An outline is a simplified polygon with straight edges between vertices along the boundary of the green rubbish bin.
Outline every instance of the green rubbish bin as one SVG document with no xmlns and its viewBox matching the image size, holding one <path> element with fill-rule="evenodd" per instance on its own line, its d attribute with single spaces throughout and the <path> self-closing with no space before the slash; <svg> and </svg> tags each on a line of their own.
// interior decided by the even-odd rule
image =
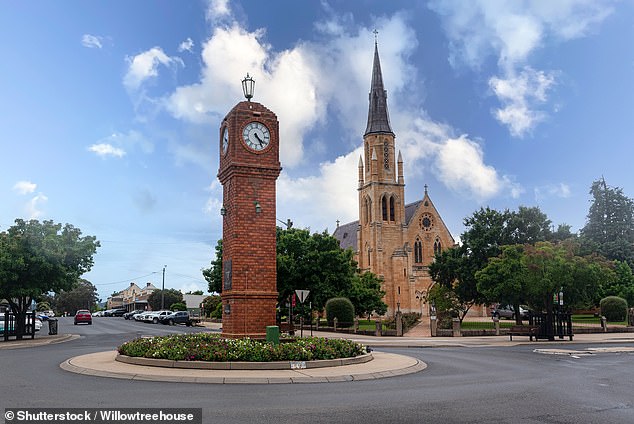
<svg viewBox="0 0 634 424">
<path fill-rule="evenodd" d="M 53 318 L 50 318 L 46 321 L 48 321 L 49 329 L 49 335 L 57 335 L 58 333 L 58 320 Z"/>
<path fill-rule="evenodd" d="M 279 344 L 279 336 L 280 332 L 278 326 L 267 326 L 266 329 L 266 341 L 272 343 L 276 345 Z"/>
</svg>

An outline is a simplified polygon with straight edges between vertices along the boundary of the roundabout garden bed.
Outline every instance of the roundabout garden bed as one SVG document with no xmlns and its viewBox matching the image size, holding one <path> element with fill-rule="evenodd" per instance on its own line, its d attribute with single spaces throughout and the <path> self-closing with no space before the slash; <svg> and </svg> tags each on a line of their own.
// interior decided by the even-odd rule
<svg viewBox="0 0 634 424">
<path fill-rule="evenodd" d="M 125 343 L 118 348 L 119 355 L 132 358 L 141 358 L 181 362 L 192 362 L 233 363 L 240 362 L 257 363 L 284 362 L 288 368 L 288 362 L 332 360 L 361 357 L 371 359 L 361 344 L 343 339 L 313 338 L 304 338 L 286 342 L 275 345 L 267 342 L 248 338 L 240 339 L 229 339 L 217 334 L 199 333 L 195 334 L 184 334 L 135 339 Z M 163 366 L 176 366 L 172 364 Z"/>
</svg>

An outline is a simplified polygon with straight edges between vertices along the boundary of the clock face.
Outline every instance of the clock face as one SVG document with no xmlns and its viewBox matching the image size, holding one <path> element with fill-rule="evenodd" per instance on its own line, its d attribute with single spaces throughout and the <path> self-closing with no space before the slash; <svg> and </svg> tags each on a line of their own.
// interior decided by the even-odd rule
<svg viewBox="0 0 634 424">
<path fill-rule="evenodd" d="M 243 131 L 243 137 L 244 141 L 248 147 L 256 151 L 262 151 L 269 145 L 270 141 L 270 133 L 267 127 L 263 124 L 259 122 L 249 122 L 244 128 Z"/>
<path fill-rule="evenodd" d="M 221 140 L 222 146 L 222 153 L 225 154 L 226 154 L 228 148 L 229 140 L 228 129 L 229 128 L 225 127 L 222 134 L 222 142 Z"/>
</svg>

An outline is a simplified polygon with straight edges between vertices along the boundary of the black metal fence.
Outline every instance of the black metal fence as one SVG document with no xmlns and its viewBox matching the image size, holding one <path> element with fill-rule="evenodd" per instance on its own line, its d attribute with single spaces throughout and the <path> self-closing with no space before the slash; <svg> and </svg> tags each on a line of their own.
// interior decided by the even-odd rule
<svg viewBox="0 0 634 424">
<path fill-rule="evenodd" d="M 13 337 L 18 337 L 18 332 L 16 316 L 14 313 L 7 311 L 4 315 L 1 320 L 2 324 L 2 330 L 1 332 L 5 341 L 8 341 L 10 337 L 15 336 Z M 36 318 L 35 311 L 26 314 L 25 324 L 23 328 L 24 330 L 22 336 L 30 336 L 31 340 L 35 337 L 36 325 Z"/>
<path fill-rule="evenodd" d="M 562 340 L 565 337 L 569 337 L 569 341 L 573 339 L 572 315 L 569 312 L 555 311 L 551 314 L 545 313 L 531 313 L 529 316 L 529 325 L 534 326 L 539 326 L 539 329 L 537 339 L 547 339 L 552 342 L 557 337 Z"/>
</svg>

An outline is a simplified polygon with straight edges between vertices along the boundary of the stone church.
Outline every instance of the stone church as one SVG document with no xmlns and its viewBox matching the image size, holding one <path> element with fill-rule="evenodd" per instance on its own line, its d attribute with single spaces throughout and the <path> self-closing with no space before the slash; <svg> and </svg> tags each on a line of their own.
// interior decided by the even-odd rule
<svg viewBox="0 0 634 424">
<path fill-rule="evenodd" d="M 383 280 L 382 288 L 386 293 L 384 301 L 389 305 L 387 315 L 393 315 L 396 311 L 421 313 L 424 317 L 430 314 L 430 309 L 424 300 L 432 283 L 427 267 L 434 259 L 435 254 L 456 244 L 433 203 L 425 185 L 423 199 L 406 205 L 404 195 L 405 181 L 403 173 L 403 158 L 395 146 L 395 135 L 390 125 L 387 103 L 387 93 L 384 88 L 377 43 L 375 43 L 374 59 L 370 92 L 367 126 L 363 137 L 364 153 L 358 163 L 359 220 L 337 227 L 333 235 L 337 238 L 343 248 L 352 248 L 361 271 L 371 271 Z"/>
</svg>

